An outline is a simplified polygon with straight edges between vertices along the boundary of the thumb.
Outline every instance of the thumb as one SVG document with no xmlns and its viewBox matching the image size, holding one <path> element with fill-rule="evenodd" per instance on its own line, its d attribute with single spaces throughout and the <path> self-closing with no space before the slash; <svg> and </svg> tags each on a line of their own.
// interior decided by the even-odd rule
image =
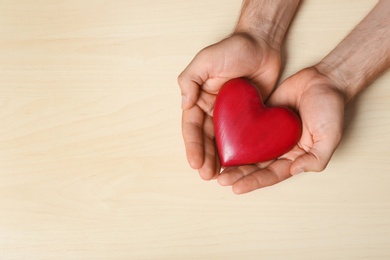
<svg viewBox="0 0 390 260">
<path fill-rule="evenodd" d="M 209 78 L 210 66 L 209 62 L 207 61 L 206 48 L 198 53 L 190 63 L 185 69 L 178 77 L 178 83 L 180 87 L 182 96 L 182 109 L 188 109 L 195 105 L 199 97 L 200 89 L 203 85 Z"/>
<path fill-rule="evenodd" d="M 182 109 L 188 109 L 194 106 L 198 99 L 201 85 L 199 84 L 195 81 L 190 78 L 191 77 L 186 74 L 186 71 L 179 75 L 178 79 L 178 83 L 180 87 L 181 91 L 182 98 L 181 105 Z"/>
<path fill-rule="evenodd" d="M 329 162 L 334 152 L 337 147 L 340 140 L 340 137 L 336 137 L 331 140 L 322 140 L 314 143 L 313 147 L 307 152 L 299 157 L 295 159 L 290 168 L 291 175 L 295 175 L 304 172 L 312 171 L 315 172 L 320 172 L 324 170 Z"/>
</svg>

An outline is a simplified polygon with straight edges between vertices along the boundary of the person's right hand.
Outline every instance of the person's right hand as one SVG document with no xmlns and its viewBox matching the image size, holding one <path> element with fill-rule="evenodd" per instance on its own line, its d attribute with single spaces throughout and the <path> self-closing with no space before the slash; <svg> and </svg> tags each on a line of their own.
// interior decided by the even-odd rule
<svg viewBox="0 0 390 260">
<path fill-rule="evenodd" d="M 251 165 L 246 165 L 228 168 L 220 174 L 217 181 L 224 186 L 232 186 L 233 191 L 238 194 L 249 192 L 281 182 L 296 174 L 306 171 L 314 171 L 319 172 L 325 169 L 340 141 L 342 136 L 344 111 L 346 103 L 346 86 L 339 81 L 321 72 L 316 65 L 302 70 L 285 80 L 273 93 L 268 100 L 267 105 L 272 106 L 286 106 L 298 112 L 302 121 L 302 135 L 296 146 L 290 151 L 275 160 Z"/>
<path fill-rule="evenodd" d="M 214 140 L 213 113 L 215 99 L 220 89 L 224 83 L 233 78 L 244 77 L 252 81 L 259 89 L 265 102 L 273 90 L 279 75 L 280 67 L 280 52 L 279 47 L 272 46 L 272 41 L 267 41 L 266 37 L 255 37 L 246 33 L 236 33 L 218 43 L 210 46 L 199 52 L 185 70 L 181 73 L 178 79 L 182 95 L 182 130 L 186 151 L 188 161 L 191 167 L 198 170 L 202 179 L 209 180 L 216 178 L 220 172 L 221 168 L 217 150 Z"/>
</svg>

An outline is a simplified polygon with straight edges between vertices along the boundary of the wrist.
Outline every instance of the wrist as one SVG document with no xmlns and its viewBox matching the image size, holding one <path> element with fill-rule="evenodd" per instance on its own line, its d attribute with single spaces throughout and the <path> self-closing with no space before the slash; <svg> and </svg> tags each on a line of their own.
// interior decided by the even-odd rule
<svg viewBox="0 0 390 260">
<path fill-rule="evenodd" d="M 351 100 L 379 76 L 390 67 L 390 21 L 388 18 L 390 14 L 390 1 L 381 0 L 373 9 L 341 43 L 324 58 L 321 62 L 314 66 L 321 74 L 326 76 L 344 93 L 347 103 Z"/>
<path fill-rule="evenodd" d="M 341 62 L 336 60 L 330 61 L 329 59 L 325 59 L 313 66 L 316 71 L 321 75 L 329 80 L 344 96 L 345 102 L 348 103 L 356 94 L 349 91 L 350 89 L 349 87 L 350 83 L 348 77 L 344 72 L 339 66 Z"/>
<path fill-rule="evenodd" d="M 239 25 L 234 29 L 234 34 L 243 34 L 251 36 L 254 40 L 259 41 L 261 40 L 264 41 L 272 48 L 279 51 L 285 34 L 285 29 L 279 25 L 271 21 L 267 20 L 259 20 L 256 25 Z"/>
<path fill-rule="evenodd" d="M 245 33 L 250 35 L 255 38 L 259 38 L 267 42 L 273 49 L 279 50 L 287 30 L 300 0 L 244 0 L 240 16 L 237 24 L 234 33 Z"/>
</svg>

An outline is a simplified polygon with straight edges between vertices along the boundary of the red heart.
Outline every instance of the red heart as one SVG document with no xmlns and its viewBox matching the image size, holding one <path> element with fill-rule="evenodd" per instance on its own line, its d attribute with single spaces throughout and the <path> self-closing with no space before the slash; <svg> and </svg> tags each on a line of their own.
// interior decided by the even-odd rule
<svg viewBox="0 0 390 260">
<path fill-rule="evenodd" d="M 216 136 L 216 142 L 222 166 L 226 167 L 231 166 L 250 164 L 276 159 L 293 148 L 298 141 L 301 135 L 301 122 L 298 116 L 291 110 L 285 107 L 266 107 L 263 103 L 261 96 L 257 88 L 248 81 L 242 78 L 238 78 L 229 81 L 222 87 L 216 99 L 214 110 L 214 128 Z"/>
</svg>

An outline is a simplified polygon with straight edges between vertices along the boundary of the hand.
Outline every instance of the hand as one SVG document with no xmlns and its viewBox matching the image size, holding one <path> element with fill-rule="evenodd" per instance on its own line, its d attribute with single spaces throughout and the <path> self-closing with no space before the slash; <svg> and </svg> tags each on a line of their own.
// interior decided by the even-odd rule
<svg viewBox="0 0 390 260">
<path fill-rule="evenodd" d="M 303 134 L 297 146 L 291 151 L 275 161 L 258 164 L 227 169 L 218 177 L 218 182 L 222 185 L 232 185 L 234 193 L 244 193 L 280 182 L 302 171 L 322 171 L 327 165 L 341 138 L 343 125 L 344 108 L 347 103 L 390 67 L 390 22 L 388 18 L 390 13 L 390 1 L 380 0 L 373 9 L 339 45 L 326 56 L 323 60 L 313 67 L 302 70 L 285 81 L 269 99 L 268 104 L 273 105 L 286 105 L 296 110 L 301 116 L 303 127 Z"/>
<path fill-rule="evenodd" d="M 192 168 L 197 169 L 202 179 L 209 180 L 215 178 L 220 172 L 221 167 L 214 140 L 214 131 L 212 118 L 215 99 L 220 89 L 224 83 L 231 79 L 239 77 L 245 77 L 249 79 L 258 86 L 261 87 L 260 91 L 265 99 L 269 96 L 273 89 L 277 80 L 280 69 L 280 54 L 279 49 L 272 46 L 265 38 L 259 37 L 255 37 L 246 33 L 237 33 L 218 43 L 208 47 L 199 52 L 190 64 L 180 75 L 178 79 L 183 98 L 182 105 L 183 110 L 182 119 L 182 129 L 186 152 L 188 161 Z"/>
<path fill-rule="evenodd" d="M 290 177 L 295 174 L 306 171 L 321 171 L 325 169 L 342 136 L 343 122 L 345 103 L 345 94 L 341 87 L 325 75 L 320 73 L 314 66 L 303 70 L 292 76 L 282 83 L 278 89 L 272 94 L 268 101 L 268 105 L 277 106 L 287 106 L 295 110 L 300 114 L 302 121 L 302 135 L 299 142 L 291 151 L 274 161 L 257 164 L 229 168 L 225 169 L 218 178 L 218 182 L 222 185 L 227 186 L 232 186 L 234 192 L 238 194 L 249 192 L 256 189 L 272 185 L 280 182 Z"/>
</svg>

